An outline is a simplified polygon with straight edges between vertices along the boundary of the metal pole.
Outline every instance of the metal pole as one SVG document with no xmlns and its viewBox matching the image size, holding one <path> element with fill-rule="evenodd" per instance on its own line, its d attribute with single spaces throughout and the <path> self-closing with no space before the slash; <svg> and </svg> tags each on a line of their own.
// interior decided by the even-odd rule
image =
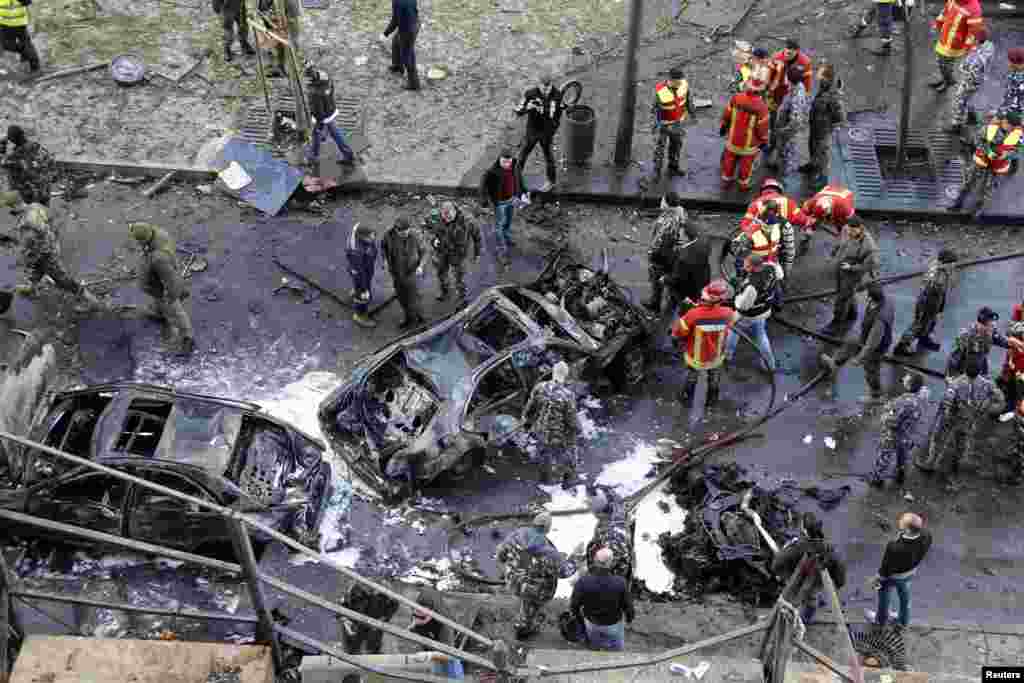
<svg viewBox="0 0 1024 683">
<path fill-rule="evenodd" d="M 82 605 L 120 611 L 165 616 L 173 618 L 192 619 L 207 621 L 219 621 L 258 624 L 258 618 L 246 615 L 234 615 L 226 613 L 211 612 L 184 608 L 174 609 L 140 606 L 124 603 L 90 599 L 68 594 L 60 594 L 40 591 L 16 589 L 12 591 L 12 595 L 19 598 Z"/>
<path fill-rule="evenodd" d="M 913 82 L 914 65 L 912 32 L 914 24 L 910 8 L 904 8 L 905 25 L 904 30 L 904 75 L 902 91 L 898 142 L 897 157 L 897 169 L 902 171 L 907 160 L 907 153 L 906 144 L 909 133 L 909 123 Z"/>
<path fill-rule="evenodd" d="M 253 606 L 259 620 L 256 632 L 257 642 L 269 643 L 276 672 L 280 675 L 284 668 L 284 659 L 275 629 L 274 621 L 269 611 L 263 591 L 257 564 L 246 526 L 241 520 L 233 519 L 229 522 L 233 532 L 232 539 L 236 556 L 239 560 L 249 591 Z"/>
<path fill-rule="evenodd" d="M 632 141 L 635 122 L 635 87 L 637 67 L 636 60 L 636 54 L 642 17 L 642 6 L 643 0 L 631 0 L 625 63 L 622 82 L 619 121 L 614 158 L 615 165 L 624 166 L 631 162 Z"/>
<path fill-rule="evenodd" d="M 14 586 L 2 552 L 0 552 L 0 683 L 7 683 L 11 671 L 8 665 L 13 661 L 11 635 L 15 635 L 15 646 L 24 639 L 24 634 L 18 622 L 16 612 L 11 600 Z"/>
<path fill-rule="evenodd" d="M 264 94 L 266 107 L 268 117 L 273 118 L 273 110 L 269 86 L 267 82 L 266 74 L 262 54 L 262 50 L 259 46 L 259 38 L 260 34 L 253 25 L 252 32 L 256 50 L 257 65 L 259 76 L 259 80 Z"/>
</svg>

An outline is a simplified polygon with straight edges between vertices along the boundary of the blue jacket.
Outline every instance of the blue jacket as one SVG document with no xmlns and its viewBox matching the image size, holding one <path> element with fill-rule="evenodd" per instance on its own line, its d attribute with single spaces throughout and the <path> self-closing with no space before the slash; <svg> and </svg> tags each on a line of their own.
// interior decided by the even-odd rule
<svg viewBox="0 0 1024 683">
<path fill-rule="evenodd" d="M 356 239 L 354 229 L 346 251 L 347 258 L 349 265 L 349 271 L 353 281 L 354 287 L 359 293 L 369 291 L 373 276 L 378 252 L 377 242 Z"/>
<path fill-rule="evenodd" d="M 397 29 L 399 33 L 412 33 L 418 30 L 418 12 L 416 0 L 392 0 L 392 16 L 389 24 L 383 35 L 388 36 Z"/>
</svg>

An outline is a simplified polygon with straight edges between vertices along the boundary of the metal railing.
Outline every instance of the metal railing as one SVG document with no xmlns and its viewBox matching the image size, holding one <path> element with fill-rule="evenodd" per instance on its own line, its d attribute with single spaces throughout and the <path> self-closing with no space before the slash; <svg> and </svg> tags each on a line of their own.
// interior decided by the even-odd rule
<svg viewBox="0 0 1024 683">
<path fill-rule="evenodd" d="M 281 592 L 348 619 L 496 673 L 499 681 L 515 678 L 541 677 L 651 666 L 668 660 L 772 628 L 778 605 L 771 618 L 694 643 L 655 654 L 624 661 L 587 663 L 557 667 L 512 667 L 508 661 L 508 647 L 503 641 L 490 639 L 388 588 L 362 576 L 238 511 L 223 507 L 132 475 L 0 430 L 0 440 L 9 441 L 120 479 L 217 513 L 233 521 L 235 550 L 238 564 L 7 510 L 0 510 L 0 519 L 41 528 L 138 552 L 162 556 L 239 575 L 246 581 L 256 614 L 252 617 L 197 610 L 148 607 L 21 589 L 10 581 L 5 563 L 0 555 L 0 611 L 9 609 L 4 602 L 11 597 L 72 603 L 117 610 L 212 621 L 229 621 L 255 624 L 257 642 L 269 643 L 276 671 L 283 671 L 284 662 L 279 635 L 330 656 L 361 670 L 394 679 L 432 683 L 443 683 L 449 679 L 422 673 L 412 674 L 374 666 L 335 647 L 275 622 L 263 595 L 263 583 Z M 246 527 L 252 527 L 306 556 L 334 568 L 346 577 L 420 612 L 489 647 L 493 661 L 361 614 L 262 572 L 258 568 Z M 850 682 L 862 683 L 859 669 L 855 667 L 853 677 L 842 671 L 829 657 L 798 641 L 796 647 Z M 7 625 L 0 617 L 0 681 L 6 673 Z M 826 572 L 821 573 L 833 601 L 833 609 L 841 613 L 834 587 Z M 11 632 L 18 630 L 10 623 Z"/>
</svg>

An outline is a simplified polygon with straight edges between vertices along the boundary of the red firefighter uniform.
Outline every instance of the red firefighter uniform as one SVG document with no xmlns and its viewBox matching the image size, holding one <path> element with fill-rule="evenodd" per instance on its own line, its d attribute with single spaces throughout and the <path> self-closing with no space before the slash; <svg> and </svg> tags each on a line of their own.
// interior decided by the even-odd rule
<svg viewBox="0 0 1024 683">
<path fill-rule="evenodd" d="M 721 366 L 724 359 L 725 343 L 730 329 L 736 318 L 736 312 L 731 308 L 722 304 L 703 301 L 698 305 L 692 308 L 674 323 L 671 332 L 672 336 L 680 341 L 688 367 L 698 370 L 714 369 Z"/>
<path fill-rule="evenodd" d="M 943 10 L 934 22 L 935 29 L 940 33 L 935 46 L 935 52 L 942 57 L 951 58 L 959 58 L 975 47 L 975 34 L 983 25 L 983 19 L 981 10 L 978 0 L 947 0 Z"/>
<path fill-rule="evenodd" d="M 797 65 L 803 68 L 803 83 L 809 96 L 812 92 L 813 67 L 810 57 L 802 52 L 798 51 L 793 61 L 787 63 L 784 51 L 779 51 L 773 57 L 771 63 L 767 102 L 771 111 L 777 110 L 785 96 L 789 94 L 790 86 L 786 73 L 790 65 Z"/>
<path fill-rule="evenodd" d="M 746 224 L 762 217 L 764 213 L 764 206 L 769 201 L 774 201 L 779 208 L 779 216 L 794 226 L 805 227 L 809 224 L 808 217 L 802 212 L 798 203 L 784 195 L 774 188 L 769 188 L 763 192 L 749 204 L 747 211 L 741 222 L 741 227 L 746 229 Z"/>
<path fill-rule="evenodd" d="M 974 156 L 974 165 L 980 169 L 989 169 L 993 175 L 1005 175 L 1009 173 L 1010 167 L 1010 156 L 1022 142 L 1022 129 L 1018 127 L 1010 129 L 1000 143 L 996 145 L 996 139 L 1000 132 L 1000 125 L 996 123 L 991 123 L 985 127 L 983 142 L 976 148 Z"/>
<path fill-rule="evenodd" d="M 720 134 L 726 138 L 725 147 L 721 161 L 721 180 L 728 184 L 738 177 L 740 190 L 748 190 L 756 159 L 762 145 L 768 144 L 769 138 L 769 113 L 768 108 L 761 96 L 755 91 L 764 85 L 756 81 L 751 81 L 748 91 L 733 96 L 727 106 L 721 119 Z"/>
<path fill-rule="evenodd" d="M 805 202 L 802 208 L 804 213 L 810 220 L 810 225 L 813 226 L 813 222 L 820 220 L 831 222 L 834 226 L 840 229 L 844 227 L 846 223 L 855 213 L 855 199 L 852 191 L 843 187 L 831 185 L 826 185 L 823 189 Z"/>
</svg>

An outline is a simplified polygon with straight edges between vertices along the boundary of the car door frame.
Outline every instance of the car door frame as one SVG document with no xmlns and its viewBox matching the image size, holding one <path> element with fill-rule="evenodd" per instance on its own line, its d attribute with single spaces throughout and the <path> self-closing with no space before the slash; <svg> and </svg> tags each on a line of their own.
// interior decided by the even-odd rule
<svg viewBox="0 0 1024 683">
<path fill-rule="evenodd" d="M 183 545 L 173 545 L 157 539 L 143 537 L 135 533 L 132 527 L 132 521 L 142 496 L 155 490 L 136 484 L 130 490 L 130 505 L 125 509 L 123 528 L 124 537 L 141 542 L 194 552 L 205 546 L 227 544 L 231 543 L 230 529 L 222 522 L 224 532 L 222 537 L 204 537 L 201 541 Z M 219 505 L 223 505 L 221 498 L 200 481 L 177 469 L 162 467 L 149 467 L 144 462 L 133 467 L 135 476 L 146 479 L 148 475 L 171 475 L 184 480 L 196 487 L 205 495 L 207 501 Z M 211 518 L 224 519 L 220 513 L 201 509 L 199 514 L 207 515 Z M 192 504 L 180 499 L 176 499 L 187 506 Z M 185 515 L 191 514 L 186 510 Z"/>
<path fill-rule="evenodd" d="M 107 473 L 95 471 L 90 468 L 82 468 L 59 476 L 54 480 L 42 482 L 26 491 L 24 502 L 22 508 L 26 514 L 32 514 L 48 520 L 102 533 L 111 533 L 74 523 L 66 519 L 57 519 L 52 516 L 36 515 L 30 506 L 33 498 L 44 493 L 53 502 L 53 492 L 60 487 L 90 476 L 103 476 L 117 478 Z M 123 538 L 128 538 L 127 531 L 128 507 L 133 495 L 133 491 L 136 487 L 130 481 L 122 480 L 126 487 L 125 494 L 120 506 L 120 513 L 121 519 L 117 533 L 111 535 L 117 535 Z M 61 533 L 61 537 L 77 544 L 88 544 L 93 542 L 75 535 Z"/>
</svg>

